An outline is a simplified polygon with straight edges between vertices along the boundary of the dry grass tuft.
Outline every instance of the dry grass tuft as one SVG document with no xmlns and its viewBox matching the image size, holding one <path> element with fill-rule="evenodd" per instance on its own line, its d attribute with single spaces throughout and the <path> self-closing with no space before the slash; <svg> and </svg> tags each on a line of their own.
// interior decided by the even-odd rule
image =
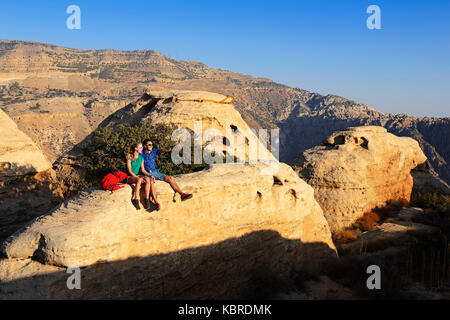
<svg viewBox="0 0 450 320">
<path fill-rule="evenodd" d="M 374 212 L 368 212 L 358 219 L 349 227 L 344 229 L 337 232 L 333 235 L 333 240 L 338 243 L 343 243 L 357 240 L 358 238 L 363 232 L 375 230 L 378 222 L 381 220 L 380 216 Z"/>
<path fill-rule="evenodd" d="M 345 230 L 338 231 L 333 237 L 333 241 L 339 243 L 343 243 L 357 240 L 360 234 L 357 230 L 349 229 L 343 229 Z"/>
<path fill-rule="evenodd" d="M 373 212 L 366 212 L 361 218 L 357 219 L 355 223 L 354 224 L 354 228 L 356 228 L 362 231 L 363 232 L 367 231 L 371 231 L 375 229 L 377 224 L 381 219 L 379 215 L 377 213 Z"/>
</svg>

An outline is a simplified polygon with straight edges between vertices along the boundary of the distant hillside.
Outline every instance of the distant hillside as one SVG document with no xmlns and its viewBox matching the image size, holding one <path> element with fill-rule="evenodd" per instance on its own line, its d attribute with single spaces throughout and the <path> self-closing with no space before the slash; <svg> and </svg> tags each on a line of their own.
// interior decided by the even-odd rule
<svg viewBox="0 0 450 320">
<path fill-rule="evenodd" d="M 235 105 L 249 125 L 254 128 L 279 128 L 281 132 L 280 161 L 288 162 L 299 153 L 321 142 L 325 136 L 349 126 L 370 125 L 381 125 L 396 135 L 413 137 L 418 141 L 434 168 L 445 181 L 450 182 L 450 147 L 447 140 L 450 135 L 450 118 L 420 118 L 382 113 L 368 106 L 333 95 L 324 96 L 299 89 L 278 84 L 270 80 L 208 67 L 200 62 L 185 61 L 170 59 L 154 50 L 141 50 L 130 52 L 110 50 L 79 50 L 32 42 L 0 40 L 0 107 L 18 123 L 19 127 L 40 144 L 49 158 L 54 160 L 69 150 L 96 128 L 103 119 L 128 103 L 137 100 L 145 90 L 169 88 L 210 91 L 236 97 Z"/>
</svg>

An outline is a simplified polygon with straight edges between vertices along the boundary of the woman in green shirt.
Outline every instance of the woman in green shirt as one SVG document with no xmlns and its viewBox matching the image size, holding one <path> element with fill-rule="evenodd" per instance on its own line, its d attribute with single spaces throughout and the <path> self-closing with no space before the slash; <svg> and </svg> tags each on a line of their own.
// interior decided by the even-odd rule
<svg viewBox="0 0 450 320">
<path fill-rule="evenodd" d="M 141 143 L 130 146 L 132 147 L 130 149 L 131 158 L 127 160 L 127 169 L 129 176 L 127 180 L 127 184 L 135 184 L 136 186 L 134 190 L 132 198 L 132 202 L 136 209 L 140 210 L 139 200 L 140 196 L 140 190 L 142 185 L 145 184 L 145 196 L 144 205 L 145 209 L 150 209 L 150 203 L 149 196 L 151 191 L 152 197 L 156 200 L 156 193 L 154 183 L 154 179 L 147 176 L 143 177 L 140 177 L 139 174 L 141 172 L 146 175 L 148 175 L 144 167 L 144 160 L 141 154 L 143 147 Z M 161 207 L 157 203 L 157 208 Z"/>
</svg>

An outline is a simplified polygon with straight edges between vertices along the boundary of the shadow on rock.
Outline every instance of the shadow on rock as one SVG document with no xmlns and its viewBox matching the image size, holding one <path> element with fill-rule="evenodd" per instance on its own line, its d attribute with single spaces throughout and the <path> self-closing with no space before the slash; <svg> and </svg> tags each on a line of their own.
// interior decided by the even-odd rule
<svg viewBox="0 0 450 320">
<path fill-rule="evenodd" d="M 289 292 L 298 270 L 302 269 L 306 263 L 313 261 L 319 265 L 322 259 L 335 255 L 335 251 L 322 243 L 312 243 L 304 244 L 297 240 L 286 239 L 274 231 L 266 230 L 251 233 L 239 238 L 233 238 L 208 246 L 192 248 L 170 253 L 150 256 L 143 258 L 132 258 L 122 261 L 100 263 L 81 269 L 81 290 L 71 290 L 67 289 L 67 281 L 71 274 L 66 273 L 66 269 L 42 265 L 35 261 L 30 260 L 24 265 L 24 261 L 6 260 L 0 261 L 4 267 L 14 269 L 13 264 L 21 264 L 22 269 L 16 271 L 19 275 L 17 279 L 2 283 L 0 290 L 0 299 L 213 299 L 269 299 L 281 292 Z M 27 272 L 19 273 L 27 268 L 35 268 L 42 271 L 22 277 Z M 51 267 L 55 271 L 43 272 L 44 267 Z"/>
</svg>

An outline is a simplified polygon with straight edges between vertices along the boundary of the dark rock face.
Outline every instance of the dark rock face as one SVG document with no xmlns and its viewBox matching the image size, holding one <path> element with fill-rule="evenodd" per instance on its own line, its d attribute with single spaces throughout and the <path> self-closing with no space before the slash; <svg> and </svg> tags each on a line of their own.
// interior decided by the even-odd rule
<svg viewBox="0 0 450 320">
<path fill-rule="evenodd" d="M 64 268 L 40 265 L 34 261 L 0 261 L 0 267 L 7 269 L 19 266 L 24 273 L 21 278 L 10 281 L 4 281 L 0 287 L 0 299 L 118 299 L 125 300 L 134 299 L 163 300 L 226 299 L 262 299 L 273 298 L 272 294 L 290 282 L 293 274 L 312 259 L 318 263 L 326 257 L 334 257 L 335 253 L 324 243 L 303 243 L 298 240 L 286 239 L 276 232 L 267 230 L 251 233 L 241 237 L 228 239 L 213 245 L 196 247 L 179 251 L 140 258 L 132 258 L 120 261 L 102 262 L 81 269 L 81 290 L 69 290 L 66 283 L 69 276 Z M 34 275 L 26 275 L 30 271 Z M 316 256 L 319 251 L 322 255 Z M 41 272 L 32 272 L 39 269 Z"/>
<path fill-rule="evenodd" d="M 17 176 L 11 179 L 0 181 L 0 243 L 31 220 L 47 212 L 63 200 L 62 190 L 59 186 L 54 170 L 50 169 L 39 173 Z"/>
<path fill-rule="evenodd" d="M 431 193 L 437 193 L 441 194 L 450 195 L 450 186 L 446 182 L 439 178 L 438 174 L 430 167 L 429 160 L 413 169 L 411 172 L 414 181 L 413 188 L 413 193 L 418 193 L 422 194 Z"/>
</svg>

